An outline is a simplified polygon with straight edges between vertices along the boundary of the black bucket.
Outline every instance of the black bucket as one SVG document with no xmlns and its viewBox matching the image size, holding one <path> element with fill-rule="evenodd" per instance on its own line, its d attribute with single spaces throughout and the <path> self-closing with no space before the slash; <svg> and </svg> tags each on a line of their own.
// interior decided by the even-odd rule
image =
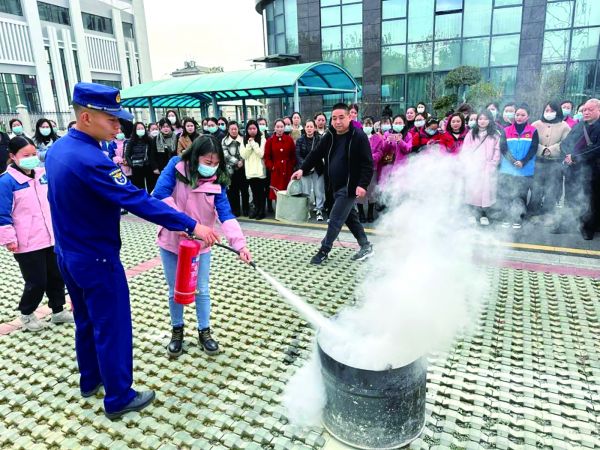
<svg viewBox="0 0 600 450">
<path fill-rule="evenodd" d="M 406 446 L 420 435 L 425 424 L 426 386 L 427 362 L 424 356 L 405 366 L 378 371 L 360 369 L 348 366 L 333 359 L 318 345 L 327 400 L 323 413 L 324 426 L 330 434 L 343 443 L 361 449 L 392 449 Z"/>
</svg>

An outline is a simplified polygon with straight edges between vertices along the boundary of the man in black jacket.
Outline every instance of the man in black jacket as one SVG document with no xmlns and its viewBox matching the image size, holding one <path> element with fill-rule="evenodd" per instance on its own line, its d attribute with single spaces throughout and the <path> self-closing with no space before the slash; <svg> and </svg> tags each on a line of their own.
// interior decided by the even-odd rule
<svg viewBox="0 0 600 450">
<path fill-rule="evenodd" d="M 579 216 L 581 223 L 580 230 L 583 238 L 587 240 L 593 239 L 595 230 L 600 224 L 600 99 L 589 99 L 583 107 L 583 120 L 577 123 L 561 143 L 561 151 L 567 155 L 563 163 L 569 167 L 566 174 L 565 195 L 565 205 L 571 208 L 578 206 L 582 208 L 582 212 Z"/>
<path fill-rule="evenodd" d="M 361 249 L 351 258 L 356 261 L 364 260 L 373 254 L 373 249 L 359 220 L 355 205 L 356 198 L 363 198 L 367 193 L 367 189 L 373 174 L 373 162 L 368 138 L 362 130 L 353 126 L 349 114 L 349 109 L 346 104 L 340 103 L 334 106 L 332 111 L 330 128 L 321 138 L 319 145 L 309 153 L 299 170 L 292 175 L 292 179 L 298 180 L 302 178 L 303 173 L 309 173 L 320 161 L 324 161 L 325 173 L 325 181 L 327 188 L 333 192 L 334 202 L 330 212 L 327 233 L 321 244 L 321 248 L 311 260 L 311 264 L 320 264 L 327 259 L 334 242 L 345 223 L 359 243 Z"/>
</svg>

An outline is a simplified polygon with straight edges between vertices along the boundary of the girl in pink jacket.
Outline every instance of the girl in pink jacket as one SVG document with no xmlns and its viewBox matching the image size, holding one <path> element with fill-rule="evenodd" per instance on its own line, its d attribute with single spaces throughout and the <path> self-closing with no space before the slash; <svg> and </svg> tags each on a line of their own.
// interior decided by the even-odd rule
<svg viewBox="0 0 600 450">
<path fill-rule="evenodd" d="M 176 209 L 185 213 L 199 222 L 212 235 L 216 237 L 212 231 L 218 220 L 221 228 L 231 246 L 239 252 L 241 261 L 250 262 L 252 258 L 246 246 L 246 241 L 239 224 L 232 212 L 226 192 L 229 179 L 221 143 L 214 137 L 207 135 L 202 135 L 195 139 L 190 148 L 180 156 L 173 157 L 162 172 L 152 195 L 164 201 Z M 184 238 L 177 232 L 173 232 L 161 227 L 158 233 L 158 243 L 166 279 L 169 286 L 169 302 L 172 331 L 172 338 L 167 348 L 169 357 L 179 357 L 183 351 L 183 305 L 174 302 L 174 291 L 179 241 Z M 200 264 L 195 302 L 199 336 L 199 341 L 205 353 L 212 355 L 218 353 L 219 349 L 218 343 L 212 338 L 209 321 L 210 311 L 209 278 L 211 259 L 211 246 L 205 246 L 200 252 Z"/>
<path fill-rule="evenodd" d="M 409 154 L 412 149 L 412 143 L 413 137 L 411 132 L 405 128 L 406 118 L 402 115 L 398 115 L 394 117 L 392 124 L 392 129 L 384 133 L 383 141 L 383 145 L 379 153 L 373 157 L 378 162 L 378 187 L 382 189 L 388 180 L 399 167 L 407 163 Z"/>
<path fill-rule="evenodd" d="M 20 320 L 26 330 L 37 331 L 42 329 L 43 325 L 34 314 L 46 292 L 52 311 L 52 323 L 73 323 L 72 312 L 64 309 L 65 301 L 65 286 L 58 267 L 54 250 L 54 239 L 49 204 L 47 198 L 48 183 L 44 168 L 38 167 L 40 163 L 34 143 L 29 138 L 18 136 L 9 141 L 9 156 L 12 163 L 0 177 L 0 243 L 13 253 L 25 281 L 25 287 L 18 308 L 21 314 Z"/>
</svg>

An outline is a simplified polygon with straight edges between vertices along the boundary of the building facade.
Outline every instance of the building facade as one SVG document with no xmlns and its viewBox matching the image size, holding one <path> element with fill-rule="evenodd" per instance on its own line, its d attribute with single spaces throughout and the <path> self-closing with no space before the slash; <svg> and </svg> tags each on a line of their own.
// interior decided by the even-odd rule
<svg viewBox="0 0 600 450">
<path fill-rule="evenodd" d="M 526 93 L 530 94 L 552 77 L 560 84 L 560 94 L 578 103 L 600 92 L 599 42 L 600 38 L 600 0 L 281 0 L 255 0 L 256 9 L 263 17 L 266 61 L 275 64 L 289 63 L 295 53 L 297 62 L 325 60 L 342 64 L 362 84 L 361 101 L 367 114 L 379 114 L 384 105 L 390 104 L 395 112 L 422 100 L 430 104 L 433 98 L 446 94 L 442 78 L 453 68 L 463 65 L 480 67 L 484 80 L 489 80 L 502 90 L 504 100 L 518 99 Z M 320 100 L 310 99 L 306 109 L 314 111 L 340 100 L 340 96 L 327 96 Z"/>
<path fill-rule="evenodd" d="M 122 88 L 152 80 L 143 0 L 0 0 L 0 114 L 12 114 L 19 103 L 25 105 L 32 114 L 55 112 L 68 112 L 74 85 L 79 81 L 98 82 Z"/>
</svg>

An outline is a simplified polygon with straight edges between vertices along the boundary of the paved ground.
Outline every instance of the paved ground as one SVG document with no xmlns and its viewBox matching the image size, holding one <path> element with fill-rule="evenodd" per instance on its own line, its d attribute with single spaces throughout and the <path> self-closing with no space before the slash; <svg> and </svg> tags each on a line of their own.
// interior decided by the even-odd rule
<svg viewBox="0 0 600 450">
<path fill-rule="evenodd" d="M 211 282 L 213 302 L 212 323 L 224 352 L 212 359 L 201 353 L 190 325 L 187 331 L 186 353 L 177 362 L 166 359 L 164 350 L 169 332 L 166 288 L 154 240 L 155 226 L 127 218 L 123 223 L 123 260 L 129 274 L 134 318 L 135 386 L 156 389 L 159 397 L 153 406 L 142 412 L 130 414 L 120 421 L 110 422 L 102 414 L 102 395 L 83 400 L 79 395 L 72 326 L 50 326 L 40 334 L 27 333 L 5 324 L 13 320 L 21 287 L 20 276 L 13 257 L 1 250 L 0 331 L 0 448 L 126 448 L 279 449 L 340 448 L 321 428 L 295 429 L 288 424 L 279 400 L 288 377 L 309 357 L 313 332 L 253 271 L 219 249 L 215 250 Z M 600 448 L 600 265 L 594 255 L 548 251 L 540 252 L 508 252 L 506 263 L 486 269 L 491 288 L 475 334 L 459 339 L 448 356 L 432 355 L 428 372 L 427 421 L 424 433 L 410 447 L 415 449 L 510 448 L 574 449 Z M 244 223 L 257 262 L 329 316 L 353 300 L 353 288 L 364 272 L 349 260 L 355 248 L 345 233 L 325 267 L 313 268 L 306 263 L 323 233 L 321 229 L 283 227 L 267 223 Z M 192 310 L 187 308 L 186 319 L 193 324 Z"/>
</svg>

